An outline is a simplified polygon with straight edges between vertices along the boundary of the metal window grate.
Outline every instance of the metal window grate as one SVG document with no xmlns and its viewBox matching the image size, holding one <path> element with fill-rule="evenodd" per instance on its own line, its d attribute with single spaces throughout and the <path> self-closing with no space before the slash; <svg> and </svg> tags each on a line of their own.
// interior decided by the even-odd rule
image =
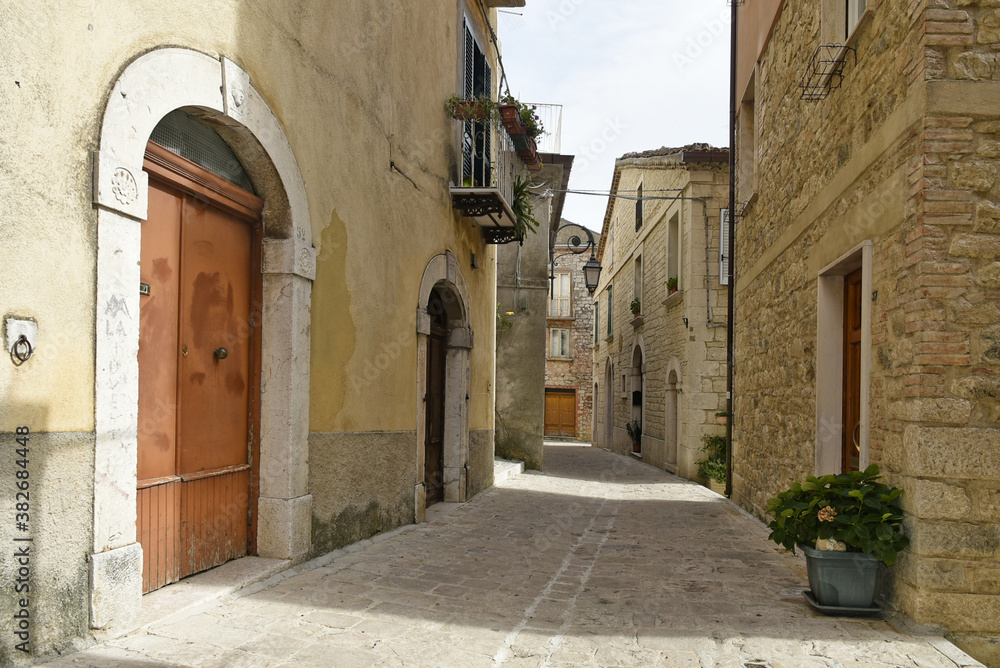
<svg viewBox="0 0 1000 668">
<path fill-rule="evenodd" d="M 819 101 L 825 99 L 831 91 L 840 87 L 843 81 L 848 54 L 852 55 L 856 65 L 856 52 L 854 48 L 839 44 L 829 44 L 819 46 L 811 58 L 806 71 L 800 83 L 801 92 L 801 99 L 807 101 Z"/>
<path fill-rule="evenodd" d="M 166 115 L 151 132 L 150 140 L 178 155 L 192 161 L 212 173 L 250 192 L 255 192 L 251 180 L 233 150 L 219 134 L 209 127 L 192 118 L 182 110 L 175 110 Z"/>
</svg>

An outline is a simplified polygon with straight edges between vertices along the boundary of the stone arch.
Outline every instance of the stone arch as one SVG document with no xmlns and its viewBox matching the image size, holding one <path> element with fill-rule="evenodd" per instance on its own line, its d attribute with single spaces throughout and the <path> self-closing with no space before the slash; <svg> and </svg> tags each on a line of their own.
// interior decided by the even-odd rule
<svg viewBox="0 0 1000 668">
<path fill-rule="evenodd" d="M 678 447 L 680 442 L 682 429 L 681 412 L 681 394 L 682 382 L 681 365 L 679 359 L 675 356 L 669 360 L 666 376 L 666 389 L 664 417 L 665 421 L 664 430 L 664 461 L 666 469 L 676 473 L 678 461 Z"/>
<path fill-rule="evenodd" d="M 309 395 L 309 314 L 316 259 L 304 182 L 284 131 L 246 72 L 225 57 L 217 59 L 186 48 L 162 48 L 140 55 L 123 70 L 111 91 L 100 129 L 99 150 L 94 153 L 94 201 L 97 206 L 97 274 L 95 402 L 94 545 L 90 563 L 91 628 L 110 630 L 128 628 L 140 614 L 142 556 L 135 536 L 138 380 L 140 221 L 147 217 L 148 179 L 142 168 L 146 142 L 156 124 L 169 112 L 181 108 L 211 125 L 232 145 L 265 202 L 263 248 L 262 382 L 257 546 L 260 556 L 296 559 L 309 552 L 312 497 L 307 494 L 307 450 Z"/>
<path fill-rule="evenodd" d="M 453 253 L 447 251 L 433 257 L 425 267 L 418 294 L 416 322 L 417 336 L 416 453 L 415 519 L 418 523 L 424 521 L 426 506 L 425 464 L 426 416 L 424 400 L 427 390 L 428 340 L 430 335 L 431 317 L 426 308 L 433 289 L 437 289 L 445 305 L 448 319 L 448 333 L 446 359 L 444 444 L 444 493 L 446 502 L 464 502 L 468 499 L 469 417 L 470 352 L 473 345 L 473 334 L 468 324 L 469 302 L 467 286 Z"/>
<path fill-rule="evenodd" d="M 646 418 L 647 412 L 642 409 L 646 400 L 646 378 L 647 360 L 644 342 L 640 333 L 633 346 L 630 365 L 631 369 L 630 374 L 631 378 L 629 388 L 630 392 L 629 401 L 631 413 L 630 420 L 638 420 L 642 425 L 644 436 L 646 431 Z M 633 453 L 641 456 L 642 448 L 642 443 L 640 442 L 638 451 L 633 448 Z M 640 392 L 640 401 L 636 405 L 634 397 L 635 392 Z"/>
<path fill-rule="evenodd" d="M 604 410 L 605 420 L 604 441 L 603 446 L 609 450 L 613 450 L 614 440 L 614 374 L 613 364 L 610 356 L 606 359 L 605 370 L 605 395 Z"/>
</svg>

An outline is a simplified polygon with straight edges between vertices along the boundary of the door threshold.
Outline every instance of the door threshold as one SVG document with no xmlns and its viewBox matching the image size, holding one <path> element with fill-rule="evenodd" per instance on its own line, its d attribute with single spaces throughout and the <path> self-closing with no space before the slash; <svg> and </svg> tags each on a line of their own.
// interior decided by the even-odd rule
<svg viewBox="0 0 1000 668">
<path fill-rule="evenodd" d="M 140 629 L 164 622 L 171 617 L 220 599 L 248 586 L 264 580 L 293 566 L 292 560 L 248 556 L 233 560 L 203 572 L 188 577 L 143 595 L 138 625 Z"/>
<path fill-rule="evenodd" d="M 631 452 L 630 454 L 635 457 L 641 460 L 643 457 L 641 452 Z"/>
</svg>

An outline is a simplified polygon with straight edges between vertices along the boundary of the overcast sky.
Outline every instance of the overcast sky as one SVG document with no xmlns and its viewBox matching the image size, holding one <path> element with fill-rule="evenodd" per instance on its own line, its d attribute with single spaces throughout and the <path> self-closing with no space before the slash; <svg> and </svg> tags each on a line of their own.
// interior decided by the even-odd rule
<svg viewBox="0 0 1000 668">
<path fill-rule="evenodd" d="M 521 101 L 563 104 L 561 153 L 575 156 L 570 189 L 609 191 L 615 159 L 626 153 L 704 141 L 719 147 L 728 145 L 730 9 L 723 0 L 530 0 L 524 8 L 501 10 L 498 31 L 503 50 L 503 62 L 511 92 Z M 607 197 L 569 194 L 564 208 L 563 217 L 599 232 L 607 204 Z"/>
</svg>

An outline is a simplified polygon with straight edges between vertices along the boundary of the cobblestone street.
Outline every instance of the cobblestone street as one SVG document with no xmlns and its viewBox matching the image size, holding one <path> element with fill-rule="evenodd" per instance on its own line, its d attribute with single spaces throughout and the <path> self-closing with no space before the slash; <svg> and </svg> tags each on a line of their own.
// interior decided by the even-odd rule
<svg viewBox="0 0 1000 668">
<path fill-rule="evenodd" d="M 761 526 L 718 495 L 629 458 L 584 446 L 552 445 L 545 449 L 545 474 L 526 473 L 501 484 L 464 505 L 434 507 L 428 522 L 317 560 L 182 615 L 174 615 L 130 635 L 55 661 L 51 666 L 566 666 L 796 667 L 842 666 L 943 668 L 978 664 L 938 636 L 922 635 L 900 621 L 824 617 L 811 609 L 801 594 L 806 585 L 803 559 L 778 551 Z"/>
</svg>

